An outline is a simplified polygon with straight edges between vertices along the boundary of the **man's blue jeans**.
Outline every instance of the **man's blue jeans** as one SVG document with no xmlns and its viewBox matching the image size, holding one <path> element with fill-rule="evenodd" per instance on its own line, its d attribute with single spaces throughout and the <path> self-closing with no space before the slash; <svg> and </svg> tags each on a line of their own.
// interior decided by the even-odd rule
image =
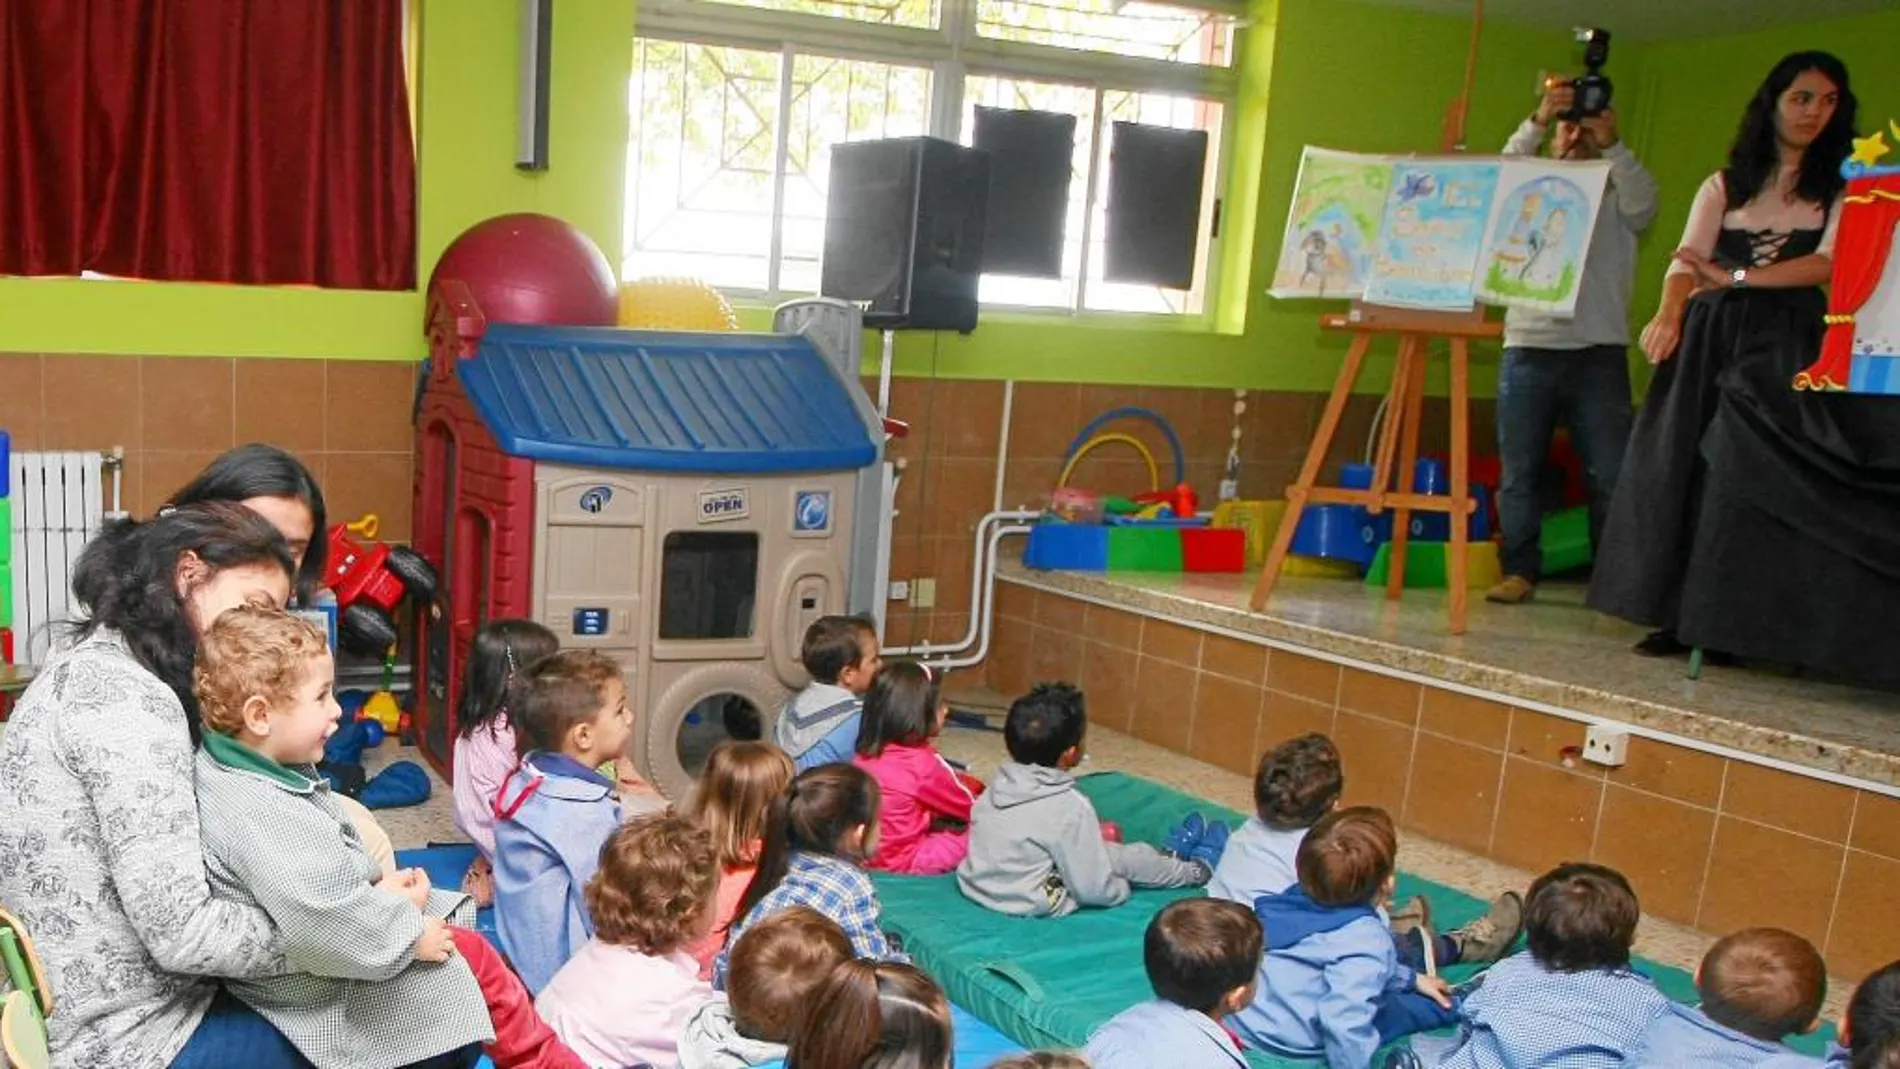
<svg viewBox="0 0 1900 1069">
<path fill-rule="evenodd" d="M 1502 572 L 1535 581 L 1540 577 L 1542 500 L 1539 485 L 1558 419 L 1564 420 L 1584 468 L 1590 499 L 1590 532 L 1593 548 L 1599 539 L 1626 450 L 1633 418 L 1627 348 L 1610 344 L 1573 351 L 1511 347 L 1504 350 L 1499 376 L 1497 427 L 1502 474 L 1498 497 L 1499 520 L 1503 538 Z"/>
</svg>

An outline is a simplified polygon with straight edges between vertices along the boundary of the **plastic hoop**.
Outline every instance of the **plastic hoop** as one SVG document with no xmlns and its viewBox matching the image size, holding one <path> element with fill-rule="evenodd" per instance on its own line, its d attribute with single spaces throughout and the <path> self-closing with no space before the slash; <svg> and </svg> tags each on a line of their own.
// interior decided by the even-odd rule
<svg viewBox="0 0 1900 1069">
<path fill-rule="evenodd" d="M 1065 464 L 1057 484 L 1057 490 L 1066 487 L 1070 476 L 1083 457 L 1098 446 L 1113 443 L 1124 443 L 1130 445 L 1140 454 L 1148 469 L 1152 490 L 1157 491 L 1161 489 L 1157 464 L 1152 454 L 1143 443 L 1131 435 L 1120 433 L 1109 433 L 1092 438 L 1083 443 L 1080 449 L 1073 452 Z"/>
<path fill-rule="evenodd" d="M 1174 475 L 1173 484 L 1178 485 L 1186 481 L 1184 452 L 1178 435 L 1167 421 L 1152 409 L 1136 406 L 1126 406 L 1109 410 L 1088 423 L 1072 442 L 1065 456 L 1072 458 L 1080 452 L 1102 426 L 1116 419 L 1125 417 L 1143 419 L 1155 426 L 1164 436 L 1173 454 L 1174 462 Z M 1142 452 L 1147 455 L 1145 447 Z"/>
</svg>

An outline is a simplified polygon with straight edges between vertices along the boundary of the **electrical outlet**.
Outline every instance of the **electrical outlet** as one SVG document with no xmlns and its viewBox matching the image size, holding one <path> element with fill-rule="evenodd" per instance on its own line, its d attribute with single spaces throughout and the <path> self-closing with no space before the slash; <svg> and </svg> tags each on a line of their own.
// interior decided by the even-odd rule
<svg viewBox="0 0 1900 1069">
<path fill-rule="evenodd" d="M 935 604 L 936 584 L 934 578 L 920 578 L 912 581 L 910 593 L 910 603 L 914 609 L 933 609 Z"/>
<path fill-rule="evenodd" d="M 1621 729 L 1600 725 L 1594 725 L 1587 728 L 1583 756 L 1585 761 L 1602 766 L 1617 767 L 1624 765 L 1627 761 L 1629 733 Z"/>
<path fill-rule="evenodd" d="M 908 581 L 897 580 L 890 582 L 888 590 L 888 600 L 892 602 L 905 602 L 909 600 L 911 593 L 911 585 Z"/>
</svg>

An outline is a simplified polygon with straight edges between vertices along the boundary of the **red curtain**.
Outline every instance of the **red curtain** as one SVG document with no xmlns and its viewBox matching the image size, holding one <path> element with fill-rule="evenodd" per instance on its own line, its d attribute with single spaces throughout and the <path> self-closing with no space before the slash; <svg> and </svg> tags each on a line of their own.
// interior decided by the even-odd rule
<svg viewBox="0 0 1900 1069">
<path fill-rule="evenodd" d="M 1852 345 L 1856 330 L 1855 314 L 1873 294 L 1888 263 L 1896 225 L 1900 220 L 1900 174 L 1850 180 L 1844 194 L 1833 257 L 1826 330 L 1819 359 L 1795 378 L 1796 389 L 1843 390 L 1848 388 L 1852 366 Z"/>
<path fill-rule="evenodd" d="M 415 155 L 410 130 L 400 0 L 0 0 L 0 275 L 76 275 L 83 271 L 147 279 L 407 290 L 415 286 Z"/>
</svg>

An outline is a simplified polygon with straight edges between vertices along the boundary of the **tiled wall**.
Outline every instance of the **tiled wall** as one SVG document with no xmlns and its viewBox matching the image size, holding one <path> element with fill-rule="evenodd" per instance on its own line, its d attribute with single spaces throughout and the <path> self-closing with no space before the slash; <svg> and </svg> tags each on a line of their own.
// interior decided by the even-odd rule
<svg viewBox="0 0 1900 1069">
<path fill-rule="evenodd" d="M 892 447 L 892 455 L 907 461 L 893 534 L 892 579 L 936 578 L 938 599 L 930 611 L 892 602 L 887 611 L 887 640 L 893 645 L 957 640 L 967 627 L 975 525 L 993 501 L 1005 384 L 994 380 L 897 379 L 892 386 L 891 416 L 910 423 L 910 436 Z M 1018 383 L 1012 406 L 1002 506 L 1041 508 L 1058 479 L 1067 447 L 1090 420 L 1112 409 L 1132 405 L 1151 408 L 1172 425 L 1181 439 L 1187 477 L 1207 506 L 1213 503 L 1230 439 L 1234 393 L 1228 389 Z M 1277 498 L 1296 476 L 1326 399 L 1319 394 L 1251 391 L 1242 421 L 1242 496 Z M 1072 476 L 1071 485 L 1124 494 L 1148 489 L 1146 466 L 1129 446 L 1111 443 L 1089 453 Z M 1361 456 L 1379 399 L 1357 395 L 1350 405 L 1331 454 L 1333 464 Z M 1143 442 L 1156 459 L 1164 486 L 1172 480 L 1172 453 L 1161 434 L 1145 421 L 1121 420 L 1105 430 L 1130 434 Z M 1435 399 L 1427 404 L 1423 445 L 1440 452 L 1447 440 L 1445 402 Z M 1493 435 L 1491 402 L 1473 404 L 1473 452 L 1489 451 Z"/>
<path fill-rule="evenodd" d="M 413 435 L 411 417 L 414 365 L 402 363 L 260 359 L 120 357 L 85 355 L 0 354 L 0 423 L 18 450 L 125 448 L 124 503 L 135 515 L 147 515 L 221 451 L 245 442 L 265 440 L 298 454 L 321 482 L 332 519 L 378 513 L 383 539 L 406 540 L 410 530 Z"/>
<path fill-rule="evenodd" d="M 1655 741 L 1632 738 L 1627 764 L 1615 769 L 1563 762 L 1564 751 L 1583 745 L 1583 724 L 1006 583 L 999 583 L 996 643 L 988 682 L 1007 695 L 1038 679 L 1070 679 L 1087 689 L 1092 720 L 1238 773 L 1251 775 L 1259 752 L 1292 735 L 1316 730 L 1332 735 L 1346 760 L 1346 803 L 1382 805 L 1408 830 L 1535 872 L 1566 860 L 1592 860 L 1619 868 L 1633 880 L 1647 912 L 1717 933 L 1752 925 L 1775 925 L 1800 933 L 1822 947 L 1836 976 L 1860 976 L 1900 956 L 1900 929 L 1890 917 L 1900 879 L 1900 800 Z"/>
</svg>

